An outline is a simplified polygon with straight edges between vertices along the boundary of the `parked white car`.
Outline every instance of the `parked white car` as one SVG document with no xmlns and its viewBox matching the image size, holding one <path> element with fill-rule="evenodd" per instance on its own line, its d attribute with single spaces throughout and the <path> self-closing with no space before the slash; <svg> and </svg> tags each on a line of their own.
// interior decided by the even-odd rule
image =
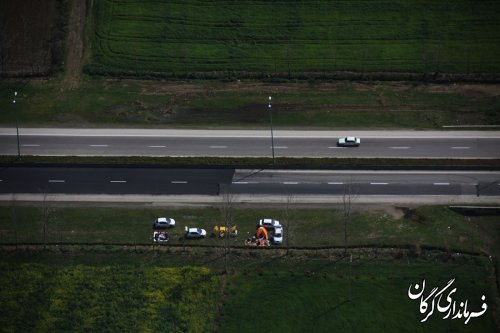
<svg viewBox="0 0 500 333">
<path fill-rule="evenodd" d="M 206 237 L 206 230 L 199 228 L 190 228 L 186 226 L 185 229 L 186 232 L 185 235 L 186 238 L 202 238 Z"/>
<path fill-rule="evenodd" d="M 283 229 L 281 225 L 280 226 L 276 226 L 274 231 L 273 238 L 273 244 L 277 245 L 281 245 L 283 241 Z"/>
<path fill-rule="evenodd" d="M 262 226 L 266 228 L 266 229 L 270 229 L 274 228 L 278 226 L 281 226 L 279 221 L 274 219 L 268 218 L 264 218 L 259 220 L 259 226 Z"/>
<path fill-rule="evenodd" d="M 344 137 L 338 139 L 337 145 L 343 147 L 356 147 L 360 145 L 360 139 L 356 137 Z"/>
<path fill-rule="evenodd" d="M 154 229 L 158 229 L 174 227 L 175 225 L 175 221 L 173 218 L 161 217 L 154 220 L 153 227 Z"/>
</svg>

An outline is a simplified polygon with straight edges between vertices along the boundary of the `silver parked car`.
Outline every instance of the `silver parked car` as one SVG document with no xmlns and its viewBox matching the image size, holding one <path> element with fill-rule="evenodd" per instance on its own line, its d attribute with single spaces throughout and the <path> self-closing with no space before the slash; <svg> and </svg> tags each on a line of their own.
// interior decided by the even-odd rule
<svg viewBox="0 0 500 333">
<path fill-rule="evenodd" d="M 186 226 L 185 229 L 186 232 L 185 235 L 186 238 L 204 238 L 206 235 L 206 230 L 199 228 L 191 228 Z"/>
<path fill-rule="evenodd" d="M 356 137 L 344 137 L 338 139 L 337 145 L 341 147 L 356 147 L 360 145 L 360 139 Z"/>
<path fill-rule="evenodd" d="M 155 229 L 161 229 L 173 227 L 175 226 L 175 221 L 173 218 L 161 217 L 154 220 L 153 227 Z"/>
<path fill-rule="evenodd" d="M 263 218 L 259 220 L 259 226 L 262 226 L 266 228 L 267 229 L 271 229 L 277 227 L 275 226 L 280 226 L 280 222 L 278 220 L 270 218 Z"/>
<path fill-rule="evenodd" d="M 272 237 L 273 241 L 273 244 L 277 245 L 281 245 L 283 241 L 283 228 L 281 225 L 275 227 L 274 233 Z"/>
</svg>

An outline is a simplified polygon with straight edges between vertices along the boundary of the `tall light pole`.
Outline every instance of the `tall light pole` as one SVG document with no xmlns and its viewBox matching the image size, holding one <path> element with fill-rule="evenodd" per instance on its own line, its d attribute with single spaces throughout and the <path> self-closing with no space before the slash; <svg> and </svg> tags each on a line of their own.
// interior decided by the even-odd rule
<svg viewBox="0 0 500 333">
<path fill-rule="evenodd" d="M 271 102 L 272 98 L 273 97 L 269 96 L 269 107 L 270 117 L 271 135 L 271 141 L 272 147 L 271 145 L 272 151 L 272 155 L 273 165 L 275 162 L 274 143 L 273 129 L 272 112 Z"/>
<path fill-rule="evenodd" d="M 17 108 L 15 107 L 17 92 L 16 90 L 14 93 L 13 105 L 14 103 L 14 108 L 16 124 L 17 145 L 18 157 L 19 160 L 21 158 L 20 151 L 20 141 L 19 134 L 18 117 Z"/>
</svg>

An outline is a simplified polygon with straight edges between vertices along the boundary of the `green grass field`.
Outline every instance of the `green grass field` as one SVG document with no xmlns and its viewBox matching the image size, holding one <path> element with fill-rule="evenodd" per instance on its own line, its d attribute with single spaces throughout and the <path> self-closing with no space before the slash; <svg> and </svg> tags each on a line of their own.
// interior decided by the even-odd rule
<svg viewBox="0 0 500 333">
<path fill-rule="evenodd" d="M 330 73 L 336 71 L 377 72 L 420 72 L 477 73 L 500 73 L 500 25 L 498 21 L 500 6 L 497 1 L 409 1 L 401 0 L 388 2 L 380 1 L 253 1 L 237 2 L 192 0 L 179 2 L 170 2 L 118 0 L 102 0 L 94 3 L 92 22 L 94 26 L 89 37 L 92 56 L 86 71 L 108 75 L 161 73 L 173 76 L 196 72 L 217 72 L 224 76 L 229 72 L 248 72 L 287 77 L 306 72 Z"/>
<path fill-rule="evenodd" d="M 479 310 L 481 305 L 480 297 L 490 289 L 487 270 L 480 264 L 456 264 L 400 262 L 387 263 L 377 262 L 355 261 L 351 269 L 345 264 L 319 262 L 306 264 L 299 263 L 273 261 L 264 264 L 260 263 L 257 270 L 248 269 L 242 273 L 238 273 L 228 281 L 232 282 L 226 289 L 226 299 L 219 322 L 222 332 L 254 332 L 258 331 L 275 332 L 471 332 L 495 332 L 494 320 L 488 317 L 480 318 L 475 322 L 470 321 L 467 326 L 460 320 L 442 320 L 443 314 L 437 312 L 424 323 L 419 323 L 424 317 L 419 311 L 419 302 L 408 299 L 407 292 L 410 284 L 420 283 L 425 279 L 427 287 L 434 286 L 444 287 L 450 279 L 457 278 L 454 285 L 461 294 L 456 299 L 469 299 L 470 309 Z"/>
</svg>

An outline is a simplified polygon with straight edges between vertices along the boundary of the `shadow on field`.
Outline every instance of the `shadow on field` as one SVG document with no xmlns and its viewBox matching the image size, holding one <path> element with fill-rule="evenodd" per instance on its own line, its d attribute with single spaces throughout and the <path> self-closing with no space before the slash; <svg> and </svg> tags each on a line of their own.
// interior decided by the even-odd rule
<svg viewBox="0 0 500 333">
<path fill-rule="evenodd" d="M 326 315 L 330 315 L 335 311 L 345 304 L 349 303 L 349 300 L 345 300 L 333 306 L 322 313 L 315 317 L 314 316 L 314 320 L 320 319 L 321 317 L 325 317 Z"/>
</svg>

